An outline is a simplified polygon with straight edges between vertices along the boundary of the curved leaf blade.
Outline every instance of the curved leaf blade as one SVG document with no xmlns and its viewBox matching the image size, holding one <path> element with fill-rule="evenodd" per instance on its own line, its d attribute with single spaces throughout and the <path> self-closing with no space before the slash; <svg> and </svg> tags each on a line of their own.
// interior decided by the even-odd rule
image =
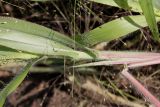
<svg viewBox="0 0 160 107">
<path fill-rule="evenodd" d="M 9 48 L 1 46 L 0 47 L 0 61 L 4 60 L 13 59 L 22 59 L 26 60 L 29 59 L 38 58 L 39 56 L 32 54 L 27 53 L 23 53 L 19 51 Z"/>
<path fill-rule="evenodd" d="M 76 42 L 69 38 L 64 36 L 64 35 L 52 30 L 42 26 L 28 22 L 21 20 L 13 18 L 4 17 L 0 17 L 0 45 L 4 46 L 20 51 L 27 53 L 33 54 L 41 56 L 42 55 L 47 55 L 52 56 L 56 55 L 61 56 L 67 56 L 76 59 L 91 58 L 91 56 L 86 53 L 73 50 L 70 46 L 74 45 Z M 79 44 L 79 46 L 83 47 L 83 46 Z"/>
<path fill-rule="evenodd" d="M 73 44 L 76 42 L 66 36 L 58 32 L 53 30 L 40 25 L 29 22 L 22 20 L 14 18 L 8 17 L 0 17 L 0 27 L 7 30 L 13 30 L 28 34 L 36 35 L 37 36 L 47 38 L 61 43 L 69 46 L 75 45 Z M 1 29 L 0 31 L 1 33 Z"/>
<path fill-rule="evenodd" d="M 36 62 L 34 61 L 29 63 L 28 63 L 22 71 L 8 84 L 0 93 L 0 107 L 2 107 L 3 106 L 6 99 L 9 94 L 10 94 L 17 88 L 27 75 L 29 71 L 29 69 L 33 64 L 34 63 Z"/>
<path fill-rule="evenodd" d="M 83 38 L 82 38 L 84 43 L 89 45 L 92 46 L 98 43 L 106 41 L 110 41 L 126 35 L 135 31 L 139 29 L 147 26 L 147 23 L 144 16 L 142 15 L 138 15 L 136 16 L 127 16 L 120 18 L 114 20 L 104 24 L 103 25 L 92 30 L 83 34 Z M 156 17 L 158 22 L 159 20 L 160 22 L 160 17 Z"/>
<path fill-rule="evenodd" d="M 138 0 L 89 0 L 97 3 L 99 3 L 104 4 L 117 7 L 122 8 L 129 10 L 131 10 L 137 12 L 142 12 L 142 11 L 138 2 Z"/>
<path fill-rule="evenodd" d="M 135 11 L 133 12 L 138 12 L 142 13 L 142 10 L 139 4 L 138 0 L 89 0 L 97 3 L 99 3 L 104 4 L 116 7 L 122 8 L 128 10 Z M 153 2 L 154 7 L 154 11 L 156 15 L 160 16 L 160 9 L 159 0 L 151 0 L 149 1 Z"/>
<path fill-rule="evenodd" d="M 8 17 L 1 17 L 0 15 L 0 33 L 4 32 L 1 30 L 5 29 L 7 31 L 16 31 L 20 32 L 24 34 L 30 34 L 34 36 L 39 36 L 36 38 L 40 37 L 44 38 L 49 39 L 50 42 L 51 40 L 65 46 L 65 48 L 69 47 L 71 48 L 75 48 L 75 46 L 83 50 L 91 56 L 94 57 L 96 57 L 95 53 L 81 44 L 70 38 L 66 36 L 65 35 L 53 30 L 40 25 L 29 22 L 22 20 L 14 18 Z"/>
<path fill-rule="evenodd" d="M 157 41 L 159 41 L 159 34 L 158 27 L 157 26 L 155 17 L 153 7 L 152 0 L 139 0 L 139 3 L 143 11 L 143 13 L 145 17 L 149 27 L 153 35 L 153 38 Z"/>
</svg>

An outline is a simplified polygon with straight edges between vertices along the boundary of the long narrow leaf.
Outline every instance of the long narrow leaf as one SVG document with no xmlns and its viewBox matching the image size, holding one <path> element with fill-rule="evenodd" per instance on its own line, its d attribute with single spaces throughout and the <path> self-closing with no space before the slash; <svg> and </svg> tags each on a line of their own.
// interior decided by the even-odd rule
<svg viewBox="0 0 160 107">
<path fill-rule="evenodd" d="M 153 7 L 152 0 L 139 0 L 139 3 L 143 11 L 143 13 L 145 17 L 149 27 L 153 35 L 153 38 L 157 41 L 159 41 L 159 34 L 158 27 L 157 26 L 155 17 Z"/>
<path fill-rule="evenodd" d="M 110 65 L 114 65 L 121 64 L 128 65 L 129 68 L 133 68 L 143 66 L 151 65 L 155 64 L 159 64 L 160 62 L 159 60 L 155 60 L 160 58 L 160 54 L 159 53 L 155 53 L 141 52 L 131 52 L 115 51 L 106 51 L 102 52 L 103 51 L 99 52 L 99 54 L 98 58 L 102 60 L 103 61 L 99 61 L 88 63 L 83 64 L 75 66 L 73 67 L 82 67 L 95 66 L 106 65 L 106 66 Z"/>
<path fill-rule="evenodd" d="M 142 10 L 138 2 L 138 0 L 89 0 L 91 1 L 104 4 L 117 7 L 133 11 L 138 12 L 140 12 L 141 14 Z M 154 11 L 156 15 L 160 16 L 160 13 L 159 8 L 160 10 L 159 0 L 151 0 L 149 1 L 153 2 L 154 6 Z"/>
<path fill-rule="evenodd" d="M 0 47 L 0 61 L 4 60 L 13 59 L 27 59 L 38 58 L 39 56 L 27 53 L 23 53 L 19 51 L 9 48 L 1 46 Z"/>
<path fill-rule="evenodd" d="M 31 64 L 35 63 L 36 60 L 33 61 L 33 62 L 29 62 L 21 72 L 7 85 L 0 93 L 0 107 L 2 107 L 5 101 L 5 100 L 9 94 L 10 94 L 17 88 L 27 75 L 29 71 L 29 68 L 33 65 Z"/>
<path fill-rule="evenodd" d="M 42 26 L 28 22 L 21 20 L 13 18 L 4 17 L 0 17 L 0 45 L 14 49 L 18 51 L 26 52 L 28 53 L 37 55 L 41 56 L 45 55 L 52 56 L 56 55 L 61 56 L 66 56 L 71 57 L 75 59 L 91 58 L 91 56 L 86 53 L 78 51 L 76 51 L 71 48 L 70 49 L 75 42 L 71 39 L 57 32 Z M 85 50 L 89 52 L 90 50 L 84 47 Z"/>
<path fill-rule="evenodd" d="M 137 30 L 143 27 L 146 27 L 147 25 L 147 23 L 144 16 L 143 15 L 140 15 L 136 16 L 128 16 L 120 18 L 117 19 L 104 24 L 103 25 L 92 30 L 83 34 L 83 38 L 82 38 L 84 43 L 87 44 L 89 44 L 91 46 L 101 42 L 108 41 L 110 41 L 118 38 L 128 34 Z M 160 17 L 157 17 L 157 21 L 160 21 Z"/>
<path fill-rule="evenodd" d="M 73 45 L 74 41 L 66 36 L 62 34 L 52 30 L 52 29 L 47 28 L 40 25 L 29 22 L 22 20 L 14 18 L 8 17 L 0 17 L 0 28 L 3 28 L 3 29 L 0 29 L 0 32 L 3 32 L 3 30 L 4 29 L 6 29 L 6 31 L 13 30 L 28 34 L 36 35 L 36 36 L 48 38 L 60 43 L 65 44 L 71 46 L 69 45 Z"/>
<path fill-rule="evenodd" d="M 0 17 L 0 37 L 3 33 L 3 38 L 8 38 L 8 36 L 10 36 L 9 38 L 18 39 L 23 42 L 22 44 L 26 41 L 35 42 L 35 44 L 30 43 L 32 44 L 29 45 L 38 45 L 36 44 L 42 42 L 41 45 L 43 45 L 42 47 L 45 45 L 46 47 L 46 48 L 50 49 L 51 46 L 47 46 L 46 43 L 48 44 L 52 44 L 53 48 L 55 45 L 56 50 L 63 47 L 63 49 L 70 49 L 66 47 L 75 48 L 75 46 L 81 49 L 82 49 L 91 56 L 94 56 L 95 58 L 95 53 L 91 51 L 91 50 L 80 44 L 74 40 L 73 40 L 66 36 L 51 29 L 41 26 L 40 25 L 29 22 L 22 20 L 14 18 L 6 17 Z M 14 39 L 12 42 L 16 42 Z M 41 51 L 45 51 L 43 48 Z M 38 42 L 38 40 L 39 40 L 41 41 Z M 4 36 L 7 35 L 7 37 Z M 26 38 L 24 37 L 25 35 L 26 37 Z M 37 42 L 36 40 L 34 39 L 37 39 Z M 42 39 L 43 37 L 43 41 Z M 9 40 L 8 42 L 10 42 Z M 31 37 L 28 37 L 29 36 Z M 2 40 L 3 42 L 3 39 Z M 45 41 L 45 44 L 44 43 Z"/>
<path fill-rule="evenodd" d="M 129 9 L 136 12 L 142 12 L 142 11 L 137 0 L 91 0 L 89 1 L 94 1 L 95 2 L 104 4 L 108 5 L 122 8 L 127 9 Z M 128 5 L 129 6 L 124 5 L 124 3 Z"/>
</svg>

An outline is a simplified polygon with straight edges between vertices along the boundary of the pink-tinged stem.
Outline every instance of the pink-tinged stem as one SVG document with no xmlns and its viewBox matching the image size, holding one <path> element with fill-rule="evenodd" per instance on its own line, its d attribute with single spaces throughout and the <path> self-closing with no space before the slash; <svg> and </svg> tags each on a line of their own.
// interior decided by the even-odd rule
<svg viewBox="0 0 160 107">
<path fill-rule="evenodd" d="M 156 53 L 146 52 L 128 52 L 122 51 L 124 52 L 118 51 L 102 51 L 101 53 L 100 51 L 98 58 L 106 59 L 115 58 L 141 58 L 139 59 L 143 58 L 144 59 L 149 58 L 153 58 L 160 57 L 160 53 Z"/>
<path fill-rule="evenodd" d="M 128 68 L 133 68 L 138 67 L 151 65 L 160 64 L 160 58 L 157 57 L 157 58 L 152 59 L 147 61 L 146 59 L 146 61 L 142 61 L 134 63 L 130 63 L 128 66 Z"/>
<path fill-rule="evenodd" d="M 124 77 L 128 79 L 135 88 L 136 90 L 143 94 L 143 96 L 145 96 L 148 100 L 148 101 L 154 105 L 156 106 L 154 107 L 160 107 L 160 103 L 158 99 L 151 94 L 144 86 L 140 83 L 128 72 L 128 68 L 125 68 L 121 73 Z"/>
</svg>

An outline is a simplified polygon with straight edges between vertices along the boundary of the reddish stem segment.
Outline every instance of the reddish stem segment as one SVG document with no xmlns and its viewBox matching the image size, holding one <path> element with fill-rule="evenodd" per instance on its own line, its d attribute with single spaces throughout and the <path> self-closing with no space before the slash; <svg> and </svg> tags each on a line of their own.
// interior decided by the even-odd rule
<svg viewBox="0 0 160 107">
<path fill-rule="evenodd" d="M 128 72 L 128 68 L 126 68 L 120 73 L 132 83 L 130 84 L 134 84 L 133 85 L 137 91 L 138 91 L 144 95 L 142 96 L 145 96 L 148 100 L 150 102 L 156 106 L 154 107 L 160 107 L 160 103 L 158 99 L 151 94 L 144 86 L 140 83 Z"/>
<path fill-rule="evenodd" d="M 160 64 L 160 62 L 159 57 L 155 58 L 154 58 L 150 60 L 142 61 L 130 63 L 128 66 L 128 68 L 133 68 L 145 66 L 151 65 Z"/>
</svg>

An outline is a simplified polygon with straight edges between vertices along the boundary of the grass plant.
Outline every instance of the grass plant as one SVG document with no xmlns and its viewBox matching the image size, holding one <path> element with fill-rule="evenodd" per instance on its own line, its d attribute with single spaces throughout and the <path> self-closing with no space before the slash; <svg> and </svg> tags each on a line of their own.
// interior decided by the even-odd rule
<svg viewBox="0 0 160 107">
<path fill-rule="evenodd" d="M 152 34 L 155 41 L 159 41 L 159 35 L 158 28 L 156 22 L 160 21 L 159 12 L 154 10 L 160 9 L 153 5 L 151 0 L 89 0 L 96 2 L 118 7 L 131 11 L 139 12 L 142 15 L 132 15 L 121 17 L 106 23 L 94 29 L 84 33 L 80 34 L 76 34 L 76 17 L 75 19 L 76 11 L 76 7 L 79 2 L 76 0 L 74 2 L 74 11 L 72 23 L 71 23 L 73 30 L 72 34 L 70 38 L 65 35 L 58 32 L 42 26 L 33 23 L 18 19 L 14 18 L 4 17 L 0 17 L 0 59 L 2 62 L 6 60 L 28 60 L 28 63 L 22 71 L 8 84 L 5 87 L 0 93 L 0 106 L 2 107 L 5 101 L 7 96 L 15 90 L 24 79 L 27 75 L 31 66 L 40 59 L 44 56 L 48 58 L 54 57 L 71 59 L 76 64 L 76 61 L 83 61 L 81 60 L 89 61 L 91 60 L 95 62 L 80 64 L 78 65 L 73 65 L 74 68 L 81 67 L 98 66 L 103 65 L 107 66 L 114 65 L 125 65 L 124 69 L 121 73 L 124 77 L 128 79 L 135 88 L 147 98 L 149 102 L 153 104 L 154 106 L 159 107 L 160 103 L 156 97 L 155 97 L 129 73 L 127 68 L 132 69 L 143 66 L 158 64 L 160 63 L 159 59 L 160 55 L 159 53 L 143 52 L 137 52 L 115 51 L 103 51 L 95 50 L 91 48 L 95 45 L 102 42 L 109 42 L 124 36 L 135 31 L 142 29 L 148 26 Z M 89 82 L 87 83 L 91 86 L 93 91 L 95 86 Z M 81 86 L 84 88 L 88 88 L 88 85 L 85 84 Z M 97 93 L 103 94 L 101 90 Z M 33 0 L 36 1 L 43 1 L 41 0 Z M 119 98 L 119 101 L 124 101 Z M 78 36 L 79 40 L 75 38 Z M 113 98 L 112 94 L 109 95 Z"/>
</svg>

